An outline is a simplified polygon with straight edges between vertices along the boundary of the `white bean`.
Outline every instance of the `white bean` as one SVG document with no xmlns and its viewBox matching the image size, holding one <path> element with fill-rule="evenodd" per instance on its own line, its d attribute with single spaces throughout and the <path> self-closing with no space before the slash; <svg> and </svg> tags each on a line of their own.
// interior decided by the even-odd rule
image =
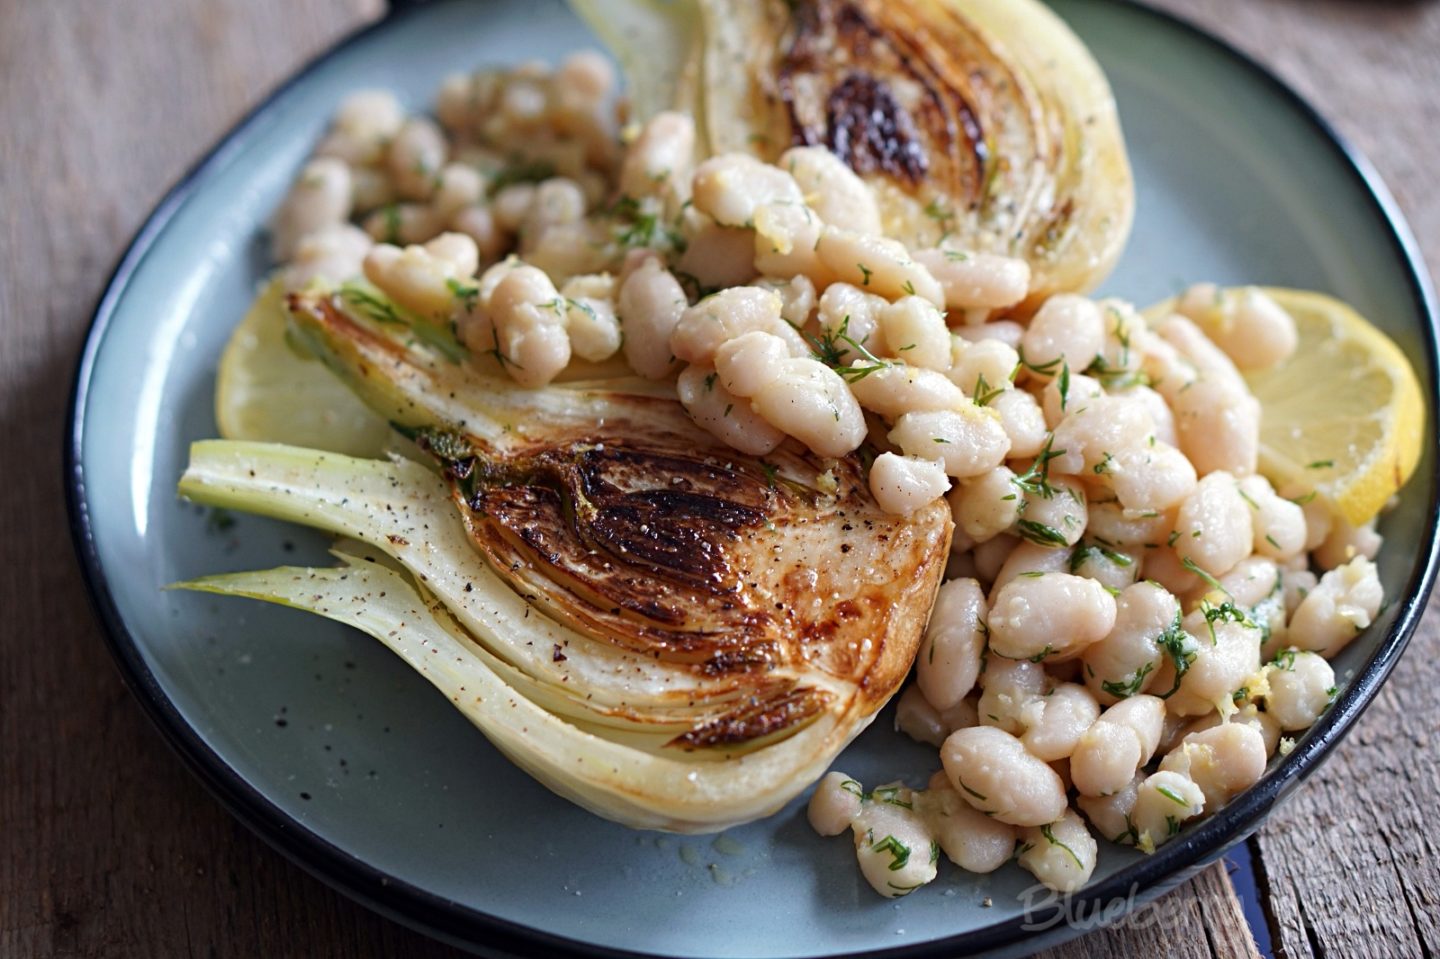
<svg viewBox="0 0 1440 959">
<path fill-rule="evenodd" d="M 991 649 L 999 655 L 1015 659 L 1045 658 L 1052 655 L 1063 658 L 1077 654 L 1090 644 L 1104 638 L 1115 625 L 1116 602 L 1099 582 L 1066 573 L 1049 573 L 1037 577 L 1019 576 L 1001 588 L 992 604 L 989 619 Z"/>
<path fill-rule="evenodd" d="M 1026 297 L 1032 273 L 1026 260 L 993 254 L 970 252 L 941 248 L 918 250 L 914 258 L 939 281 L 944 291 L 945 306 L 955 309 L 972 310 L 988 310 L 1012 306 Z"/>
<path fill-rule="evenodd" d="M 816 832 L 823 836 L 835 836 L 845 831 L 860 812 L 862 790 L 858 782 L 843 772 L 831 771 L 826 774 L 816 786 L 807 807 L 807 819 Z"/>
<path fill-rule="evenodd" d="M 1093 873 L 1097 860 L 1098 846 L 1081 819 L 1074 811 L 1067 809 L 1057 821 L 1042 827 L 1035 826 L 1022 830 L 1019 837 L 1021 844 L 1017 862 L 1048 888 L 1064 893 L 1076 892 L 1085 884 Z"/>
<path fill-rule="evenodd" d="M 1329 705 L 1335 689 L 1335 674 L 1330 664 L 1318 654 L 1307 651 L 1285 651 L 1267 672 L 1268 690 L 1264 696 L 1266 712 L 1276 720 L 1284 731 L 1305 730 L 1314 723 Z"/>
<path fill-rule="evenodd" d="M 760 389 L 751 399 L 753 409 L 773 426 L 794 437 L 821 456 L 840 457 L 854 451 L 866 438 L 866 426 L 863 413 L 844 381 L 835 371 L 813 359 L 792 357 L 784 362 L 781 375 Z M 909 481 L 934 489 L 931 499 L 943 494 L 949 483 L 938 464 L 929 469 L 917 468 L 909 470 Z M 910 496 L 916 495 L 916 487 L 907 486 Z M 871 487 L 873 492 L 876 483 L 872 466 Z"/>
<path fill-rule="evenodd" d="M 1100 708 L 1093 695 L 1083 686 L 1073 683 L 1060 683 L 1047 695 L 1038 700 L 1038 715 L 1026 717 L 1029 721 L 1021 740 L 1032 754 L 1048 762 L 1070 758 L 1081 738 L 1100 716 Z"/>
<path fill-rule="evenodd" d="M 1319 582 L 1299 604 L 1289 622 L 1287 634 L 1289 640 L 1296 648 L 1317 652 L 1327 658 L 1331 658 L 1374 621 L 1383 600 L 1383 591 L 1375 564 L 1364 556 L 1357 556 L 1348 563 L 1326 572 Z"/>
<path fill-rule="evenodd" d="M 1115 624 L 1105 637 L 1088 647 L 1083 654 L 1085 682 L 1104 704 L 1146 691 L 1154 684 L 1157 670 L 1166 654 L 1160 643 L 1178 647 L 1183 641 L 1180 625 L 1180 605 L 1173 595 L 1155 583 L 1141 581 L 1122 590 L 1116 602 L 1117 610 Z"/>
<path fill-rule="evenodd" d="M 1037 456 L 1044 447 L 1047 436 L 1045 419 L 1039 404 L 1031 394 L 1023 390 L 1005 390 L 992 398 L 988 406 L 999 415 L 1002 427 L 1010 441 L 1010 457 L 1023 458 Z"/>
<path fill-rule="evenodd" d="M 1020 826 L 1037 826 L 1055 822 L 1066 812 L 1066 797 L 1062 780 L 1045 762 L 1027 752 L 1020 740 L 1002 730 L 984 725 L 955 731 L 941 747 L 941 759 L 948 779 L 964 800 L 979 811 L 992 813 L 998 821 Z"/>
<path fill-rule="evenodd" d="M 908 295 L 920 296 L 938 307 L 944 307 L 945 297 L 940 284 L 927 270 L 913 259 L 903 245 L 897 241 L 875 234 L 856 233 L 827 226 L 821 233 L 815 250 L 821 263 L 832 272 L 835 278 L 890 299 Z"/>
<path fill-rule="evenodd" d="M 1258 460 L 1260 412 L 1259 402 L 1242 387 L 1202 378 L 1176 395 L 1172 401 L 1179 446 L 1202 476 L 1214 471 L 1226 471 L 1241 476 L 1254 473 Z"/>
<path fill-rule="evenodd" d="M 1205 794 L 1198 784 L 1181 772 L 1162 770 L 1147 777 L 1137 786 L 1135 802 L 1131 812 L 1131 822 L 1139 847 L 1150 851 L 1168 841 L 1176 835 L 1184 822 L 1199 815 L 1204 811 L 1206 802 Z"/>
<path fill-rule="evenodd" d="M 790 148 L 779 158 L 777 165 L 791 174 L 804 196 L 805 202 L 813 208 L 825 222 L 840 228 L 866 234 L 879 234 L 883 232 L 879 212 L 873 192 L 841 159 L 824 147 L 803 146 Z"/>
<path fill-rule="evenodd" d="M 869 364 L 861 363 L 858 368 L 870 370 L 852 381 L 849 387 L 861 405 L 893 423 L 906 413 L 961 410 L 974 404 L 942 373 L 901 364 L 893 364 L 870 369 Z"/>
<path fill-rule="evenodd" d="M 718 375 L 712 368 L 692 365 L 681 372 L 677 381 L 678 398 L 696 424 L 729 446 L 749 455 L 764 455 L 772 451 L 784 441 L 785 434 L 771 426 L 751 410 L 748 402 L 729 393 L 718 380 Z"/>
<path fill-rule="evenodd" d="M 1182 561 L 1188 561 L 1214 576 L 1225 574 L 1252 551 L 1253 531 L 1251 509 L 1241 495 L 1234 476 L 1224 471 L 1214 471 L 1200 480 L 1191 494 L 1181 503 L 1176 520 L 1174 549 Z"/>
<path fill-rule="evenodd" d="M 705 222 L 688 235 L 685 250 L 676 263 L 677 272 L 691 275 L 702 288 L 728 288 L 746 284 L 755 276 L 753 238 L 749 231 L 721 226 L 712 222 Z"/>
<path fill-rule="evenodd" d="M 927 789 L 914 797 L 918 808 L 931 828 L 944 854 L 959 867 L 969 872 L 982 874 L 992 872 L 1005 864 L 1013 856 L 1017 835 L 1016 828 L 984 814 L 967 803 L 950 783 L 942 769 L 933 776 Z"/>
<path fill-rule="evenodd" d="M 676 367 L 676 359 L 670 348 L 671 337 L 687 307 L 685 294 L 673 275 L 664 269 L 656 257 L 647 259 L 625 279 L 621 286 L 617 306 L 624 338 L 622 348 L 628 364 L 640 375 L 650 379 L 662 379 L 670 375 Z"/>
<path fill-rule="evenodd" d="M 405 122 L 389 144 L 386 160 L 392 183 L 401 197 L 414 200 L 426 200 L 434 194 L 439 173 L 446 160 L 448 146 L 444 133 L 436 123 L 424 117 L 412 117 Z"/>
<path fill-rule="evenodd" d="M 888 434 L 889 441 L 902 449 L 907 456 L 942 461 L 945 474 L 958 478 L 968 478 L 991 472 L 1003 462 L 1009 449 L 1009 440 L 997 416 L 991 411 L 968 403 L 957 409 L 906 413 L 896 418 L 894 427 Z"/>
<path fill-rule="evenodd" d="M 718 350 L 726 342 L 746 333 L 758 331 L 780 338 L 791 356 L 809 356 L 808 346 L 795 330 L 781 318 L 782 299 L 773 292 L 754 287 L 742 286 L 724 290 L 703 299 L 684 310 L 669 339 L 669 352 L 677 358 L 690 363 L 713 363 Z"/>
<path fill-rule="evenodd" d="M 489 302 L 489 312 L 494 325 L 497 344 L 504 366 L 517 383 L 528 388 L 546 386 L 570 362 L 571 350 L 564 323 L 563 302 L 547 274 L 533 267 L 520 267 L 506 275 L 495 288 Z"/>
<path fill-rule="evenodd" d="M 912 365 L 943 372 L 949 371 L 951 364 L 951 339 L 943 314 L 934 304 L 918 296 L 905 296 L 891 304 L 886 304 L 880 311 L 880 324 L 891 355 Z"/>
<path fill-rule="evenodd" d="M 1212 812 L 1227 802 L 1242 790 L 1254 784 L 1263 774 L 1267 759 L 1263 737 L 1260 732 L 1250 725 L 1232 722 L 1186 736 L 1177 747 L 1163 758 L 1160 770 L 1180 773 L 1189 777 L 1203 792 L 1207 811 Z"/>
<path fill-rule="evenodd" d="M 1015 473 L 1003 465 L 978 476 L 956 484 L 948 495 L 957 528 L 977 543 L 983 543 L 1010 529 L 1019 517 L 1019 491 L 1013 484 Z"/>
<path fill-rule="evenodd" d="M 1033 715 L 1033 704 L 1043 697 L 1049 681 L 1045 670 L 1040 664 L 1024 660 L 1012 660 L 986 653 L 979 679 L 982 691 L 977 703 L 977 718 L 979 723 L 996 727 L 1018 736 L 1024 732 L 1023 716 Z"/>
<path fill-rule="evenodd" d="M 649 119 L 625 155 L 620 174 L 620 189 L 622 194 L 635 198 L 654 195 L 683 201 L 689 194 L 696 135 L 693 119 L 685 113 L 662 111 Z"/>
<path fill-rule="evenodd" d="M 277 261 L 288 261 L 295 255 L 301 241 L 309 234 L 344 223 L 351 213 L 352 180 L 350 168 L 344 161 L 329 157 L 319 157 L 308 162 L 277 210 L 271 225 L 272 252 Z"/>
<path fill-rule="evenodd" d="M 1359 556 L 1374 560 L 1384 540 L 1376 531 L 1373 520 L 1359 527 L 1353 526 L 1341 517 L 1334 517 L 1333 523 L 1328 534 L 1314 550 L 1313 558 L 1317 566 L 1323 570 L 1333 569 L 1346 563 Z M 1289 501 L 1281 500 L 1281 502 L 1293 506 Z"/>
<path fill-rule="evenodd" d="M 976 685 L 986 640 L 984 623 L 987 611 L 984 595 L 978 582 L 972 579 L 955 579 L 942 584 L 916 659 L 917 684 L 927 700 L 939 711 L 949 709 L 964 698 Z"/>
<path fill-rule="evenodd" d="M 766 164 L 747 154 L 729 153 L 711 157 L 700 164 L 695 170 L 693 181 L 693 197 L 695 208 L 724 226 L 754 228 L 755 211 L 762 205 L 780 202 L 797 206 L 804 205 L 804 195 L 794 178 L 782 169 Z"/>
<path fill-rule="evenodd" d="M 944 465 L 938 461 L 886 452 L 880 454 L 871 465 L 869 487 L 878 505 L 886 512 L 898 515 L 908 515 L 940 498 L 950 486 Z"/>
<path fill-rule="evenodd" d="M 1092 300 L 1073 294 L 1059 294 L 1049 298 L 1034 315 L 1022 340 L 1022 353 L 1031 373 L 1045 380 L 1060 374 L 1062 365 L 1068 366 L 1072 374 L 1083 372 L 1100 354 L 1105 342 L 1104 322 L 1099 308 Z"/>
</svg>

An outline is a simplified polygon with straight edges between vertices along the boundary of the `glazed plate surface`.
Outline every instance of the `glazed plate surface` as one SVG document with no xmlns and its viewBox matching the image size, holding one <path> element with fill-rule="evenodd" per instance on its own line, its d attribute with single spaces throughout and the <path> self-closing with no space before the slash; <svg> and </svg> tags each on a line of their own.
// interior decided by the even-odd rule
<svg viewBox="0 0 1440 959">
<path fill-rule="evenodd" d="M 980 878 L 943 863 L 938 881 L 900 902 L 881 901 L 859 876 L 848 839 L 821 840 L 804 821 L 803 798 L 772 818 L 716 837 L 676 837 L 629 830 L 600 820 L 553 796 L 509 764 L 435 690 L 372 639 L 312 616 L 251 602 L 160 590 L 165 584 L 207 573 L 328 561 L 322 536 L 245 515 L 226 528 L 174 495 L 190 441 L 216 435 L 211 399 L 219 352 L 269 266 L 261 227 L 344 94 L 359 87 L 387 86 L 422 110 L 446 72 L 537 57 L 552 61 L 594 40 L 559 0 L 437 0 L 408 9 L 353 38 L 298 77 L 248 119 L 162 204 L 127 256 L 100 306 L 78 377 L 71 433 L 70 489 L 77 542 L 114 650 L 130 683 L 181 755 L 241 819 L 298 862 L 379 909 L 470 947 L 549 956 L 655 954 L 681 957 L 950 956 L 969 951 L 1026 952 L 1073 931 L 1063 925 L 1037 930 L 1051 916 L 1041 897 L 1017 898 L 1032 882 L 1017 866 Z M 1103 0 L 1055 0 L 1053 5 L 1091 47 L 1112 80 L 1137 177 L 1138 215 L 1128 251 L 1105 290 L 1146 304 L 1198 280 L 1316 288 L 1348 300 L 1396 339 L 1417 367 L 1433 417 L 1436 376 L 1427 279 L 1387 194 L 1290 92 L 1217 42 L 1146 8 Z M 1380 620 L 1337 661 L 1343 691 L 1334 708 L 1251 793 L 1150 858 L 1106 845 L 1091 887 L 1070 911 L 1158 895 L 1254 829 L 1275 801 L 1311 769 L 1379 687 L 1418 618 L 1434 567 L 1435 444 L 1385 523 L 1381 575 L 1392 601 Z M 890 709 L 841 757 L 840 767 L 870 784 L 900 777 L 920 786 L 937 765 L 936 753 L 893 732 Z"/>
</svg>

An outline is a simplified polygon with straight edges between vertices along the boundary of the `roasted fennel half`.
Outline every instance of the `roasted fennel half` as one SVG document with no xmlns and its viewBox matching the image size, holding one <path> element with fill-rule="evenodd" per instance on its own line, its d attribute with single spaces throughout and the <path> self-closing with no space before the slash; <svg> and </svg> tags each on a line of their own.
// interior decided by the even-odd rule
<svg viewBox="0 0 1440 959">
<path fill-rule="evenodd" d="M 196 443 L 179 490 L 192 501 L 294 521 L 364 545 L 335 569 L 284 569 L 201 578 L 181 586 L 304 608 L 371 633 L 424 674 L 504 753 L 554 791 L 607 818 L 634 826 L 687 832 L 716 830 L 771 814 L 816 779 L 897 689 L 913 660 L 946 560 L 952 521 L 943 501 L 907 518 L 884 514 L 869 497 L 860 456 L 824 461 L 791 442 L 762 461 L 736 453 L 694 426 L 667 386 L 626 378 L 527 390 L 462 366 L 405 326 L 378 322 L 339 291 L 292 296 L 293 333 L 411 442 L 412 458 L 364 459 L 280 445 L 219 440 Z"/>
<path fill-rule="evenodd" d="M 876 191 L 886 233 L 913 248 L 946 243 L 963 250 L 999 253 L 1027 259 L 1033 276 L 1027 308 L 1058 292 L 1084 292 L 1097 287 L 1115 264 L 1129 235 L 1135 192 L 1112 92 L 1098 64 L 1065 22 L 1036 0 L 575 0 L 573 4 L 625 65 L 633 102 L 640 117 L 667 106 L 695 116 L 701 155 L 745 151 L 772 163 L 792 145 L 823 145 L 842 158 Z"/>
</svg>

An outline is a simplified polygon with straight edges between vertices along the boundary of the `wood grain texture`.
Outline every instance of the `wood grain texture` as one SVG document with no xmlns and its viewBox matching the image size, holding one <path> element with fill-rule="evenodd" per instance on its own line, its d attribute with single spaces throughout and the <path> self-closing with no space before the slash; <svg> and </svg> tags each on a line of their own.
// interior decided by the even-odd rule
<svg viewBox="0 0 1440 959">
<path fill-rule="evenodd" d="M 0 526 L 8 552 L 0 571 L 0 956 L 444 956 L 456 953 L 356 906 L 281 859 L 231 819 L 165 749 L 108 662 L 71 556 L 58 480 L 66 387 L 94 300 L 124 244 L 165 189 L 241 114 L 310 55 L 379 12 L 379 0 L 119 0 L 81 5 L 0 0 L 0 288 Z M 1440 796 L 1440 697 L 1425 666 L 1440 653 L 1434 608 L 1399 670 L 1338 754 L 1253 842 L 1267 882 L 1275 939 L 1283 956 L 1427 956 L 1439 946 L 1440 860 L 1429 824 Z M 1162 4 L 1208 25 L 1280 70 L 1377 161 L 1413 222 L 1433 268 L 1440 267 L 1440 203 L 1431 197 L 1434 135 L 1440 120 L 1440 8 L 1433 4 L 1224 0 L 1164 0 Z M 1254 954 L 1230 884 L 1216 866 L 1127 922 L 1047 953 L 1057 959 L 1138 955 L 1226 957 Z"/>
</svg>

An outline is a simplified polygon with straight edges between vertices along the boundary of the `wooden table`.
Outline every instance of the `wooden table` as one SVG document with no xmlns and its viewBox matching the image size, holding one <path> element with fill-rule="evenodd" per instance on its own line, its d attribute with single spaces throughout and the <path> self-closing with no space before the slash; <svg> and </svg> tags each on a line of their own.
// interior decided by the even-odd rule
<svg viewBox="0 0 1440 959">
<path fill-rule="evenodd" d="M 270 851 L 226 814 L 166 750 L 111 666 L 83 593 L 67 534 L 60 482 L 60 439 L 73 364 L 98 293 L 120 251 L 159 196 L 231 123 L 296 66 L 381 9 L 377 0 L 111 0 L 86 4 L 0 0 L 0 437 L 0 637 L 0 956 L 439 956 L 452 951 L 354 905 Z M 1429 956 L 1440 947 L 1440 728 L 1440 695 L 1433 664 L 1440 655 L 1440 620 L 1434 604 L 1403 662 L 1354 732 L 1312 781 L 1251 841 L 1271 934 L 1282 956 Z M 1434 168 L 1440 121 L 1440 4 L 1334 0 L 1162 0 L 1162 5 L 1200 21 L 1280 71 L 1376 161 L 1414 225 L 1433 271 L 1440 272 L 1440 205 Z M 1052 956 L 1235 956 L 1254 950 L 1229 882 L 1218 866 L 1159 901 L 1141 924 L 1092 934 Z"/>
</svg>

